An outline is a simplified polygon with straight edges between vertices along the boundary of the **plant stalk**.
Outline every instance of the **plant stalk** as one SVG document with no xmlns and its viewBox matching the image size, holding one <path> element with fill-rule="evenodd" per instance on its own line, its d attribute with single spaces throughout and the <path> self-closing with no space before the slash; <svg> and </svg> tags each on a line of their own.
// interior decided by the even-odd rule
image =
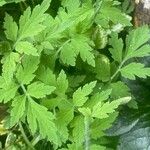
<svg viewBox="0 0 150 150">
<path fill-rule="evenodd" d="M 25 142 L 29 147 L 30 148 L 33 150 L 35 150 L 35 148 L 34 147 L 28 139 L 26 135 L 22 126 L 21 122 L 19 122 L 19 127 L 23 138 Z"/>
<path fill-rule="evenodd" d="M 85 150 L 90 150 L 90 132 L 89 132 L 90 130 L 90 126 L 89 117 L 85 117 L 84 120 L 85 134 Z"/>
</svg>

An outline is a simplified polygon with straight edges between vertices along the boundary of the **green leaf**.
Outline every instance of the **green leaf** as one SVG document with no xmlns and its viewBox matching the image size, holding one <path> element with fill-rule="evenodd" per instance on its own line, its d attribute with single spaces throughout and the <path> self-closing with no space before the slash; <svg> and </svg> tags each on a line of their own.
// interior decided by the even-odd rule
<svg viewBox="0 0 150 150">
<path fill-rule="evenodd" d="M 134 51 L 135 51 L 140 48 L 141 48 L 141 46 L 147 42 L 148 42 L 149 38 L 149 31 L 150 31 L 148 27 L 149 26 L 144 26 L 140 27 L 130 32 L 126 39 L 126 43 L 127 47 L 126 45 L 127 56 L 125 57 L 130 58 L 132 57 L 132 52 L 134 56 Z"/>
<path fill-rule="evenodd" d="M 72 76 L 68 77 L 69 83 L 69 87 L 70 87 L 74 88 L 79 86 L 84 80 L 86 76 L 82 75 L 75 75 L 77 76 Z"/>
<path fill-rule="evenodd" d="M 86 37 L 82 36 L 77 36 L 73 39 L 72 40 L 73 43 L 72 43 L 76 50 L 76 53 L 80 53 L 80 56 L 83 61 L 88 63 L 90 65 L 94 67 L 95 66 L 95 62 L 94 58 L 95 58 L 93 53 L 91 52 L 93 51 L 90 45 L 89 46 L 89 41 Z"/>
<path fill-rule="evenodd" d="M 57 79 L 56 92 L 60 94 L 65 94 L 65 93 L 67 90 L 68 86 L 68 82 L 67 77 L 64 71 L 62 70 L 59 75 Z"/>
<path fill-rule="evenodd" d="M 84 139 L 84 131 L 85 133 L 84 128 L 84 118 L 81 116 L 77 116 L 79 117 L 76 117 L 73 121 L 72 125 L 73 129 L 72 137 L 74 142 L 78 145 L 76 146 L 80 145 L 79 146 L 83 145 Z"/>
<path fill-rule="evenodd" d="M 109 117 L 102 119 L 96 119 L 92 122 L 91 127 L 91 131 L 90 129 L 91 134 L 91 138 L 96 140 L 97 139 L 106 135 L 106 132 L 105 134 L 106 129 L 109 129 L 112 125 L 118 115 L 118 114 L 119 113 L 115 112 L 111 114 L 110 113 Z"/>
<path fill-rule="evenodd" d="M 91 144 L 90 150 L 106 150 L 106 147 L 100 145 L 94 144 L 92 146 Z"/>
<path fill-rule="evenodd" d="M 120 81 L 119 81 L 115 83 L 111 83 L 110 87 L 112 90 L 111 94 L 111 98 L 116 99 L 122 97 L 130 96 L 131 95 L 129 91 L 130 91 L 130 90 L 126 84 Z"/>
<path fill-rule="evenodd" d="M 38 99 L 39 98 L 43 98 L 47 96 L 45 95 L 50 95 L 56 88 L 52 86 L 46 85 L 44 83 L 40 82 L 35 82 L 31 84 L 30 84 L 27 89 L 27 92 L 29 95 Z"/>
<path fill-rule="evenodd" d="M 93 55 L 91 46 L 89 45 L 90 43 L 89 39 L 84 36 L 78 35 L 75 36 L 77 37 L 73 37 L 69 42 L 65 43 L 64 44 L 60 49 L 61 49 L 60 56 L 60 57 L 63 62 L 63 63 L 73 66 L 75 66 L 76 57 L 77 57 L 79 53 L 80 55 L 80 56 L 83 61 L 88 63 L 89 65 L 94 66 L 95 66 L 95 64 L 94 55 Z"/>
<path fill-rule="evenodd" d="M 5 55 L 6 53 L 11 51 L 11 46 L 9 42 L 10 41 L 1 41 L 0 44 L 0 55 Z"/>
<path fill-rule="evenodd" d="M 1 94 L 0 102 L 4 101 L 4 103 L 7 103 L 8 102 L 15 97 L 17 91 L 19 86 L 15 83 L 13 82 L 15 81 L 8 82 L 10 83 L 5 82 L 5 80 L 3 77 L 3 86 L 0 90 L 0 96 Z"/>
<path fill-rule="evenodd" d="M 130 59 L 128 58 L 138 57 L 142 57 L 149 56 L 150 54 L 150 45 L 148 44 L 145 45 L 141 47 L 129 54 L 127 54 L 127 58 Z"/>
<path fill-rule="evenodd" d="M 41 23 L 45 20 L 47 15 L 43 13 L 49 8 L 50 2 L 52 0 L 44 0 L 41 5 L 37 5 L 33 10 L 31 14 L 31 10 L 29 6 L 24 13 L 20 18 L 19 23 L 19 38 L 20 40 L 25 38 L 37 35 L 39 33 L 45 29 L 45 25 L 44 27 Z"/>
<path fill-rule="evenodd" d="M 31 56 L 29 56 L 25 55 L 22 60 L 22 65 L 19 66 L 16 74 L 16 77 L 20 83 L 21 84 L 28 84 L 33 80 L 35 76 L 34 72 L 37 70 L 39 62 L 39 57 Z"/>
<path fill-rule="evenodd" d="M 83 86 L 82 89 L 80 86 L 73 94 L 73 102 L 75 106 L 81 106 L 87 101 L 89 93 L 90 95 L 91 93 L 93 90 L 93 89 L 96 85 L 96 81 L 95 81 L 93 82 L 92 82 Z"/>
<path fill-rule="evenodd" d="M 6 0 L 0 0 L 0 6 L 3 6 L 4 4 L 16 2 L 14 3 L 17 3 L 25 0 L 12 0 L 6 1 L 8 0 L 4 1 Z"/>
<path fill-rule="evenodd" d="M 71 13 L 75 12 L 79 7 L 80 5 L 80 1 L 78 0 L 74 1 L 70 0 L 64 0 L 63 2 L 62 0 L 62 5 L 67 8 L 68 12 Z"/>
<path fill-rule="evenodd" d="M 96 74 L 96 78 L 103 81 L 104 82 L 106 82 L 110 80 L 110 61 L 107 56 L 100 54 L 99 54 L 96 59 L 95 61 L 96 63 L 94 70 L 94 71 Z"/>
<path fill-rule="evenodd" d="M 6 81 L 6 82 L 10 82 L 14 75 L 14 73 L 16 70 L 16 66 L 17 64 L 15 63 L 19 61 L 19 54 L 12 52 L 7 54 L 2 58 L 1 62 L 3 63 L 2 70 L 2 74 Z"/>
<path fill-rule="evenodd" d="M 148 49 L 149 46 L 147 45 L 142 46 L 144 45 L 142 44 L 146 44 L 144 43 L 148 42 L 149 38 L 149 30 L 148 26 L 144 26 L 140 27 L 130 32 L 126 39 L 126 52 L 127 50 L 126 59 L 128 59 L 134 57 L 141 57 L 146 56 L 150 53 L 150 49 L 149 51 Z"/>
<path fill-rule="evenodd" d="M 122 62 L 122 60 L 123 54 L 122 56 L 123 50 L 123 41 L 120 37 L 119 39 L 118 36 L 116 33 L 112 33 L 111 38 L 110 37 L 109 43 L 112 47 L 113 48 L 109 48 L 109 50 L 112 56 L 112 58 L 116 61 L 120 63 Z"/>
<path fill-rule="evenodd" d="M 28 124 L 29 122 L 29 127 L 34 135 L 36 131 L 39 130 L 39 132 L 42 138 L 48 138 L 48 140 L 56 144 L 57 146 L 58 142 L 57 135 L 57 130 L 53 120 L 54 120 L 54 116 L 50 111 L 49 113 L 45 107 L 38 104 L 32 99 L 30 98 L 28 101 L 27 118 Z"/>
<path fill-rule="evenodd" d="M 91 117 L 91 112 L 90 108 L 87 108 L 83 107 L 78 109 L 79 111 L 83 116 L 88 118 Z"/>
<path fill-rule="evenodd" d="M 16 41 L 18 32 L 18 27 L 16 23 L 17 22 L 14 22 L 13 18 L 8 14 L 6 12 L 6 15 L 4 19 L 5 20 L 4 25 L 5 30 L 5 34 L 7 38 L 8 39 L 14 42 Z"/>
<path fill-rule="evenodd" d="M 74 47 L 70 44 L 68 43 L 64 45 L 61 49 L 60 58 L 63 62 L 63 63 L 68 65 L 75 66 L 75 63 L 77 55 L 75 52 Z"/>
<path fill-rule="evenodd" d="M 36 74 L 36 78 L 43 82 L 44 83 L 51 86 L 56 86 L 56 77 L 54 73 L 52 72 L 53 71 L 48 68 L 45 68 L 45 66 L 40 66 L 37 71 Z"/>
<path fill-rule="evenodd" d="M 26 98 L 23 94 L 22 96 L 19 96 L 15 97 L 12 103 L 12 107 L 13 107 L 11 110 L 10 114 L 11 118 L 10 123 L 11 127 L 15 125 L 15 124 L 19 122 L 19 121 L 23 116 L 25 112 L 26 108 L 25 106 L 26 102 Z"/>
<path fill-rule="evenodd" d="M 123 77 L 133 80 L 137 79 L 134 77 L 136 76 L 142 78 L 147 78 L 145 77 L 150 76 L 150 68 L 145 68 L 143 64 L 139 63 L 130 63 L 130 64 L 124 67 L 120 70 Z"/>
<path fill-rule="evenodd" d="M 57 116 L 57 120 L 62 120 L 60 121 L 65 123 L 64 124 L 68 125 L 72 120 L 74 116 L 74 109 L 70 107 L 71 108 L 65 109 L 59 109 L 61 110 L 57 113 L 56 118 Z"/>
<path fill-rule="evenodd" d="M 22 54 L 23 53 L 29 55 L 38 56 L 37 49 L 33 46 L 34 45 L 26 41 L 21 41 L 17 43 L 15 48 L 16 50 L 17 51 Z"/>
<path fill-rule="evenodd" d="M 111 89 L 107 89 L 107 90 L 96 93 L 93 95 L 91 97 L 85 104 L 85 105 L 83 106 L 88 107 L 92 109 L 94 105 L 95 105 L 99 102 L 101 101 L 102 102 L 108 99 L 109 98 L 112 91 Z"/>
<path fill-rule="evenodd" d="M 123 25 L 124 26 L 131 26 L 132 24 L 130 22 L 131 19 L 129 18 L 130 17 L 121 12 L 121 10 L 115 7 L 114 6 L 112 0 L 111 2 L 109 1 L 103 1 L 100 11 L 100 13 L 98 15 L 99 19 L 103 20 L 107 20 L 105 21 L 109 20 L 113 22 L 114 24 L 118 24 L 119 23 Z"/>
<path fill-rule="evenodd" d="M 121 98 L 117 100 L 115 100 L 111 102 L 102 103 L 101 101 L 96 104 L 93 108 L 92 116 L 97 118 L 101 119 L 109 117 L 109 114 L 113 113 L 114 111 L 115 113 L 115 109 L 119 107 L 118 106 L 124 103 L 128 103 L 131 99 L 131 97 L 123 97 L 125 98 Z"/>
<path fill-rule="evenodd" d="M 67 127 L 70 122 L 71 121 L 72 121 L 74 116 L 74 112 L 73 108 L 70 108 L 66 109 L 62 109 L 58 112 L 56 116 L 56 120 L 55 122 L 58 129 L 59 135 L 62 142 L 66 142 L 68 139 L 69 135 L 69 131 Z"/>
</svg>

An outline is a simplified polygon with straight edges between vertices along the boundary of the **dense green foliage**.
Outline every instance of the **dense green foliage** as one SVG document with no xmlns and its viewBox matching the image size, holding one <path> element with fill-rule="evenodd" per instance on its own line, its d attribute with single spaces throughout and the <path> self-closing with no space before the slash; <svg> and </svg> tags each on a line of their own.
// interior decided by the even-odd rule
<svg viewBox="0 0 150 150">
<path fill-rule="evenodd" d="M 1 121 L 1 146 L 7 150 L 13 149 L 18 150 L 34 149 L 41 150 L 47 149 L 56 150 L 105 150 L 117 149 L 121 150 L 146 149 L 140 145 L 136 144 L 139 132 L 143 133 L 143 138 L 149 137 L 149 130 L 148 123 L 140 125 L 141 119 L 148 121 L 144 116 L 147 117 L 146 110 L 141 111 L 143 106 L 139 100 L 142 99 L 146 100 L 146 93 L 139 97 L 133 93 L 136 88 L 137 93 L 142 91 L 146 85 L 140 89 L 133 87 L 142 85 L 137 82 L 145 83 L 146 78 L 150 76 L 150 69 L 145 61 L 141 61 L 141 57 L 145 60 L 150 54 L 150 45 L 147 43 L 150 37 L 149 26 L 144 26 L 134 29 L 132 25 L 132 18 L 128 14 L 132 13 L 133 8 L 127 0 L 123 2 L 110 0 L 64 0 L 58 1 L 44 0 L 42 1 L 0 0 L 1 24 L 0 45 L 1 65 L 0 88 L 0 101 L 2 107 L 7 107 L 7 114 Z M 145 108 L 149 108 L 149 105 L 144 105 Z M 128 144 L 128 140 L 134 143 Z M 135 139 L 130 137 L 135 135 Z M 150 146 L 147 143 L 146 147 Z"/>
</svg>

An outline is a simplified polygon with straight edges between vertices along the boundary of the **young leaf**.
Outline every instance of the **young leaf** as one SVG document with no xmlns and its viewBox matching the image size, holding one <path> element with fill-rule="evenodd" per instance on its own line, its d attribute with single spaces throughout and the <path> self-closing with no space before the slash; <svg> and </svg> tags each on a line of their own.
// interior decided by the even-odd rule
<svg viewBox="0 0 150 150">
<path fill-rule="evenodd" d="M 94 105 L 95 105 L 99 102 L 101 101 L 102 102 L 108 99 L 112 91 L 111 89 L 107 89 L 107 90 L 100 92 L 97 93 L 92 96 L 91 97 L 85 104 L 85 107 L 88 107 L 92 109 Z"/>
<path fill-rule="evenodd" d="M 130 32 L 126 39 L 126 46 L 127 44 L 126 49 L 127 53 L 126 55 L 126 59 L 128 59 L 136 56 L 140 57 L 144 56 L 142 55 L 147 56 L 150 52 L 149 50 L 148 52 L 148 48 L 147 46 L 141 47 L 141 46 L 147 42 L 148 42 L 150 36 L 149 35 L 149 30 L 148 26 L 143 26 L 141 27 L 140 27 Z M 140 48 L 141 50 L 139 51 L 138 49 Z M 140 51 L 143 49 L 143 52 Z M 140 55 L 141 53 L 141 56 Z"/>
<path fill-rule="evenodd" d="M 44 83 L 40 82 L 35 82 L 31 84 L 30 84 L 27 89 L 27 92 L 29 95 L 38 99 L 39 98 L 43 98 L 47 96 L 45 95 L 50 95 L 55 89 L 55 87 L 53 86 L 45 85 Z"/>
<path fill-rule="evenodd" d="M 37 5 L 33 10 L 31 14 L 31 10 L 29 6 L 24 13 L 20 18 L 19 23 L 19 38 L 20 40 L 25 38 L 37 35 L 39 33 L 45 29 L 45 25 L 44 27 L 41 23 L 42 22 L 46 19 L 46 14 L 44 14 L 47 9 L 49 8 L 50 2 L 52 0 L 44 0 L 41 5 Z"/>
<path fill-rule="evenodd" d="M 2 61 L 1 62 L 3 63 L 2 70 L 2 75 L 5 79 L 6 82 L 10 82 L 13 77 L 14 73 L 16 70 L 16 66 L 17 64 L 15 63 L 19 61 L 19 54 L 17 53 L 12 52 L 7 54 L 2 58 Z"/>
<path fill-rule="evenodd" d="M 60 58 L 63 62 L 63 63 L 68 65 L 75 66 L 75 63 L 77 55 L 76 54 L 74 48 L 71 44 L 68 43 L 64 45 L 61 50 L 60 57 Z"/>
<path fill-rule="evenodd" d="M 89 65 L 94 66 L 95 66 L 95 64 L 94 55 L 93 55 L 91 46 L 89 44 L 89 39 L 83 36 L 79 36 L 79 35 L 77 36 L 72 38 L 70 42 L 67 43 L 62 46 L 60 56 L 61 60 L 66 64 L 73 66 L 75 66 L 75 63 L 77 55 L 80 54 L 80 56 L 83 61 L 88 63 Z"/>
<path fill-rule="evenodd" d="M 83 36 L 76 36 L 76 37 L 72 39 L 72 45 L 74 46 L 75 50 L 75 51 L 78 55 L 79 52 L 81 59 L 85 62 L 86 62 L 90 65 L 94 67 L 95 66 L 95 62 L 94 57 L 95 59 L 93 52 L 92 54 L 92 49 L 90 45 L 89 46 L 89 42 L 88 38 L 87 38 Z"/>
<path fill-rule="evenodd" d="M 55 121 L 59 134 L 60 138 L 62 142 L 66 142 L 68 139 L 69 135 L 69 131 L 67 127 L 70 122 L 73 118 L 74 116 L 74 112 L 73 108 L 69 108 L 67 109 L 62 109 L 57 113 L 56 117 L 56 121 Z"/>
<path fill-rule="evenodd" d="M 95 119 L 91 124 L 91 129 L 90 131 L 92 139 L 96 139 L 95 140 L 99 138 L 104 136 L 106 134 L 105 131 L 105 130 L 110 128 L 118 115 L 118 114 L 119 113 L 115 112 L 111 114 L 110 113 L 109 117 L 102 119 Z"/>
<path fill-rule="evenodd" d="M 131 31 L 127 37 L 126 41 L 127 45 L 127 49 L 130 51 L 136 50 L 138 48 L 142 45 L 146 43 L 149 39 L 149 30 L 148 26 L 144 25 L 146 26 L 143 26 Z M 141 35 L 143 36 L 140 36 Z"/>
<path fill-rule="evenodd" d="M 149 56 L 150 54 L 150 45 L 149 44 L 145 44 L 145 45 L 130 53 L 128 53 L 126 59 L 129 59 L 135 57 L 140 57 Z"/>
<path fill-rule="evenodd" d="M 82 89 L 80 86 L 73 94 L 73 102 L 75 106 L 81 106 L 87 101 L 89 93 L 90 95 L 91 93 L 93 90 L 93 89 L 96 85 L 96 81 L 95 81 L 93 82 L 92 82 L 83 86 Z"/>
<path fill-rule="evenodd" d="M 103 1 L 100 11 L 100 12 L 97 17 L 99 18 L 97 19 L 108 21 L 106 20 L 110 20 L 115 24 L 119 23 L 123 25 L 124 26 L 131 26 L 132 24 L 131 25 L 130 20 L 129 16 L 128 16 L 121 12 L 121 10 L 115 7 L 114 8 L 113 2 L 107 1 Z"/>
<path fill-rule="evenodd" d="M 93 144 L 90 146 L 90 150 L 106 150 L 106 147 L 104 146 L 99 145 L 95 144 Z"/>
<path fill-rule="evenodd" d="M 1 94 L 0 102 L 4 101 L 4 103 L 7 103 L 8 102 L 15 97 L 16 93 L 18 89 L 18 85 L 15 83 L 13 82 L 15 81 L 12 81 L 8 83 L 4 82 L 6 81 L 4 80 L 3 86 L 0 90 L 0 96 Z"/>
<path fill-rule="evenodd" d="M 68 87 L 68 82 L 67 77 L 64 71 L 62 70 L 59 75 L 57 79 L 56 92 L 60 94 L 65 94 L 66 91 Z"/>
<path fill-rule="evenodd" d="M 17 22 L 14 22 L 12 17 L 8 14 L 6 12 L 6 15 L 4 19 L 5 20 L 4 25 L 5 30 L 5 34 L 7 38 L 8 39 L 14 42 L 16 41 L 18 32 L 18 27 L 16 23 Z"/>
<path fill-rule="evenodd" d="M 21 41 L 17 43 L 15 48 L 16 50 L 17 51 L 22 54 L 23 53 L 29 55 L 38 56 L 37 49 L 30 43 L 26 41 Z"/>
<path fill-rule="evenodd" d="M 111 94 L 111 98 L 116 99 L 121 98 L 119 97 L 123 97 L 130 96 L 131 95 L 129 91 L 130 91 L 129 87 L 124 83 L 120 81 L 119 81 L 115 83 L 112 83 L 110 86 L 110 87 L 112 90 Z"/>
<path fill-rule="evenodd" d="M 36 74 L 36 78 L 43 82 L 44 83 L 51 86 L 56 86 L 56 77 L 54 73 L 52 72 L 53 71 L 48 68 L 43 67 L 45 66 L 40 66 L 37 71 Z"/>
<path fill-rule="evenodd" d="M 117 33 L 113 33 L 111 36 L 110 40 L 109 41 L 109 42 L 112 47 L 113 48 L 109 48 L 110 53 L 111 53 L 113 59 L 118 62 L 121 63 L 122 61 L 122 57 L 123 57 L 122 53 L 123 49 L 123 41 L 120 37 L 119 39 Z"/>
<path fill-rule="evenodd" d="M 110 80 L 110 61 L 108 57 L 104 55 L 100 54 L 99 54 L 95 60 L 95 64 L 96 62 L 95 66 L 94 71 L 96 74 L 96 78 L 103 81 L 104 82 L 106 82 Z"/>
<path fill-rule="evenodd" d="M 39 128 L 39 132 L 42 138 L 48 138 L 48 140 L 56 144 L 57 146 L 58 142 L 57 135 L 57 130 L 55 125 L 53 121 L 54 120 L 54 116 L 50 111 L 49 113 L 45 107 L 38 104 L 32 99 L 30 98 L 28 101 L 27 118 L 28 124 L 29 122 L 29 127 L 34 135 L 35 133 Z"/>
<path fill-rule="evenodd" d="M 72 125 L 73 129 L 73 134 L 72 132 L 73 136 L 72 134 L 73 138 L 73 142 L 74 142 L 79 146 L 81 146 L 83 144 L 85 137 L 84 132 L 85 134 L 84 127 L 84 117 L 83 116 L 80 116 L 76 117 L 73 121 Z"/>
<path fill-rule="evenodd" d="M 29 84 L 34 78 L 35 77 L 34 72 L 37 70 L 39 62 L 39 57 L 29 56 L 25 55 L 22 60 L 22 65 L 19 66 L 16 74 L 16 77 L 21 84 Z"/>
<path fill-rule="evenodd" d="M 26 109 L 25 108 L 26 100 L 26 96 L 22 95 L 23 96 L 19 96 L 15 97 L 12 103 L 12 107 L 14 108 L 11 109 L 10 116 L 11 116 L 10 125 L 11 127 L 15 125 L 17 123 L 18 123 L 21 118 L 24 114 Z"/>
<path fill-rule="evenodd" d="M 107 102 L 103 104 L 101 101 L 96 104 L 93 108 L 92 117 L 95 117 L 101 119 L 109 117 L 108 113 L 109 114 L 110 114 L 116 111 L 114 110 L 119 107 L 118 106 L 124 103 L 126 103 L 130 101 L 131 99 L 131 97 L 123 97 L 125 98 L 121 98 L 117 100 L 111 101 L 113 102 Z"/>
<path fill-rule="evenodd" d="M 137 79 L 134 77 L 136 76 L 142 78 L 147 78 L 145 77 L 150 76 L 150 68 L 145 68 L 143 64 L 139 63 L 130 63 L 130 64 L 124 67 L 120 70 L 123 77 L 133 80 Z"/>
</svg>

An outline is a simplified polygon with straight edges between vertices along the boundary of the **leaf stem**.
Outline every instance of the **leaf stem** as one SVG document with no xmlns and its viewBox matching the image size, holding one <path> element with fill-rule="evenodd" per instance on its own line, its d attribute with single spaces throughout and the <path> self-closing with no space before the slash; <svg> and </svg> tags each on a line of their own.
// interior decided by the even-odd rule
<svg viewBox="0 0 150 150">
<path fill-rule="evenodd" d="M 32 141 L 32 145 L 34 146 L 38 143 L 41 138 L 40 139 L 40 135 L 36 136 Z"/>
<path fill-rule="evenodd" d="M 59 52 L 60 52 L 63 47 L 71 41 L 71 39 L 69 39 L 62 44 L 62 45 L 57 51 L 55 55 L 56 56 L 57 56 Z"/>
<path fill-rule="evenodd" d="M 89 126 L 90 122 L 89 124 L 89 119 L 90 118 L 86 117 L 85 116 L 84 121 L 85 135 L 85 150 L 90 150 L 90 137 L 89 133 L 90 127 Z"/>
<path fill-rule="evenodd" d="M 124 59 L 120 64 L 118 68 L 115 73 L 111 76 L 110 82 L 114 79 L 119 72 L 126 61 L 126 59 Z"/>
<path fill-rule="evenodd" d="M 21 122 L 19 122 L 19 127 L 23 138 L 26 144 L 33 150 L 35 150 L 34 146 L 31 144 L 26 135 L 22 126 Z"/>
</svg>

